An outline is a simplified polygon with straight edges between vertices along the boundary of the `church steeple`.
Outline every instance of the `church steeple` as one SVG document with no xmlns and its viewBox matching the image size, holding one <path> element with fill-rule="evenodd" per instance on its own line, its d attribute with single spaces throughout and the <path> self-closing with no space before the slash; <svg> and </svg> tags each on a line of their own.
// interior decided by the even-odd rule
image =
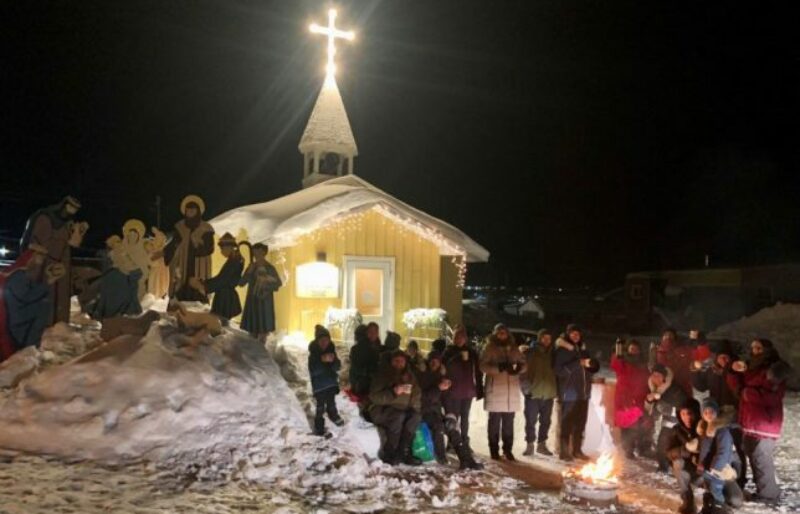
<svg viewBox="0 0 800 514">
<path fill-rule="evenodd" d="M 330 8 L 328 26 L 322 27 L 314 23 L 310 27 L 311 32 L 327 36 L 327 55 L 326 78 L 316 102 L 298 147 L 304 158 L 303 186 L 308 187 L 335 177 L 353 173 L 353 159 L 358 153 L 355 141 L 335 78 L 336 68 L 334 58 L 336 52 L 335 38 L 353 40 L 355 36 L 353 32 L 340 30 L 335 27 L 336 11 Z"/>
<path fill-rule="evenodd" d="M 353 173 L 353 158 L 359 154 L 341 96 L 334 78 L 329 76 L 322 87 L 298 147 L 304 158 L 304 171 L 303 186 L 308 187 L 331 178 Z"/>
</svg>

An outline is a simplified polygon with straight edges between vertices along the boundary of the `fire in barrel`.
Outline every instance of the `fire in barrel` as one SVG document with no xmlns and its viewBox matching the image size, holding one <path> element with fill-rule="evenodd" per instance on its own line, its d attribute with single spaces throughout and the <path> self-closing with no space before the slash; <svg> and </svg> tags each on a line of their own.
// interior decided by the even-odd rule
<svg viewBox="0 0 800 514">
<path fill-rule="evenodd" d="M 615 472 L 614 459 L 611 454 L 604 454 L 595 461 L 588 463 L 582 467 L 568 470 L 563 472 L 564 484 L 563 495 L 565 500 L 571 503 L 602 507 L 617 504 L 618 481 Z"/>
</svg>

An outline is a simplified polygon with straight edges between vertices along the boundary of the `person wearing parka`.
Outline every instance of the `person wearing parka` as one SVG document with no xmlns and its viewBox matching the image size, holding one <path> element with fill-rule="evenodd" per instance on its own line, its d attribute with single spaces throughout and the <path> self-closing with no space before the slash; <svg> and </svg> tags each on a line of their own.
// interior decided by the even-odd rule
<svg viewBox="0 0 800 514">
<path fill-rule="evenodd" d="M 488 339 L 480 357 L 480 369 L 485 375 L 485 388 L 484 409 L 489 413 L 488 432 L 489 446 L 491 458 L 497 461 L 500 457 L 499 443 L 502 430 L 503 451 L 506 458 L 510 461 L 516 460 L 512 452 L 514 433 L 514 414 L 521 409 L 521 396 L 519 375 L 527 370 L 525 361 L 506 325 L 498 324 Z"/>
<path fill-rule="evenodd" d="M 409 358 L 409 365 L 414 372 L 419 376 L 420 373 L 425 371 L 427 367 L 427 361 L 420 351 L 419 344 L 416 340 L 410 340 L 406 347 L 406 352 Z"/>
<path fill-rule="evenodd" d="M 656 459 L 658 463 L 659 470 L 663 472 L 669 472 L 669 461 L 666 454 L 674 429 L 678 422 L 678 411 L 688 398 L 683 389 L 674 382 L 674 375 L 672 370 L 661 365 L 655 365 L 652 370 L 648 382 L 649 392 L 645 401 L 645 410 L 651 417 L 653 425 L 661 418 L 661 428 L 657 438 L 656 449 Z"/>
<path fill-rule="evenodd" d="M 475 461 L 469 448 L 464 442 L 458 427 L 458 422 L 454 415 L 445 415 L 443 411 L 442 400 L 443 395 L 449 390 L 452 384 L 446 375 L 446 370 L 442 363 L 442 355 L 433 350 L 428 356 L 425 370 L 418 373 L 418 378 L 422 392 L 422 419 L 427 425 L 431 433 L 434 445 L 434 452 L 437 463 L 447 465 L 446 449 L 444 436 L 447 435 L 451 447 L 455 450 L 460 462 L 460 469 L 480 469 L 484 467 Z"/>
<path fill-rule="evenodd" d="M 380 351 L 378 347 L 371 343 L 367 337 L 367 326 L 362 324 L 357 327 L 354 334 L 355 343 L 350 350 L 350 367 L 348 375 L 352 394 L 358 399 L 360 405 L 364 405 L 367 399 L 369 393 L 371 381 L 378 368 Z"/>
<path fill-rule="evenodd" d="M 397 332 L 387 331 L 384 341 L 380 351 L 379 367 L 388 363 L 391 360 L 393 353 L 400 349 L 402 338 Z M 410 357 L 408 360 L 409 367 L 413 369 Z M 409 357 L 407 352 L 405 356 Z"/>
<path fill-rule="evenodd" d="M 342 426 L 344 423 L 338 412 L 335 399 L 339 391 L 339 378 L 338 373 L 341 367 L 341 363 L 336 353 L 334 344 L 331 340 L 329 330 L 318 324 L 315 328 L 315 338 L 308 346 L 308 366 L 312 389 L 316 404 L 316 411 L 314 425 L 314 434 L 319 435 L 325 435 L 325 426 L 324 415 L 327 413 L 329 419 L 337 426 Z"/>
<path fill-rule="evenodd" d="M 556 393 L 556 380 L 553 368 L 553 345 L 552 334 L 545 329 L 541 329 L 537 334 L 536 340 L 528 347 L 523 349 L 526 362 L 526 371 L 520 375 L 520 384 L 525 403 L 524 410 L 525 415 L 526 449 L 522 455 L 530 456 L 535 451 L 546 456 L 552 456 L 552 452 L 547 447 L 547 441 L 551 423 L 552 412 Z"/>
<path fill-rule="evenodd" d="M 703 402 L 702 411 L 702 419 L 698 425 L 697 432 L 700 439 L 697 469 L 698 473 L 702 474 L 705 485 L 708 492 L 704 496 L 703 513 L 727 513 L 726 504 L 736 508 L 740 507 L 743 502 L 743 493 L 736 481 L 739 464 L 737 455 L 734 449 L 733 438 L 730 432 L 729 425 L 733 419 L 733 411 L 729 410 L 727 415 L 720 411 L 720 407 L 714 399 L 708 398 Z"/>
<path fill-rule="evenodd" d="M 781 434 L 783 419 L 783 400 L 786 388 L 786 383 L 792 372 L 791 368 L 780 358 L 771 341 L 764 339 L 756 339 L 751 344 L 749 361 L 736 361 L 732 366 L 733 373 L 728 375 L 729 384 L 740 398 L 739 409 L 739 422 L 744 433 L 743 448 L 752 471 L 757 490 L 754 499 L 770 503 L 778 502 L 780 495 L 780 489 L 776 481 L 774 463 L 774 453 L 777 441 Z"/>
<path fill-rule="evenodd" d="M 447 346 L 442 356 L 443 364 L 446 369 L 447 377 L 451 382 L 451 388 L 444 393 L 443 402 L 446 414 L 453 416 L 460 422 L 460 431 L 465 444 L 469 446 L 470 411 L 473 399 L 483 399 L 483 374 L 480 369 L 480 358 L 478 352 L 468 343 L 466 331 L 463 326 L 457 326 L 454 332 L 452 344 Z"/>
<path fill-rule="evenodd" d="M 657 345 L 653 356 L 653 360 L 650 364 L 651 369 L 655 364 L 660 364 L 672 370 L 674 374 L 674 380 L 678 386 L 682 388 L 687 395 L 692 395 L 692 386 L 690 370 L 690 364 L 692 360 L 693 349 L 690 344 L 684 343 L 680 340 L 676 331 L 671 328 L 667 328 L 662 334 L 661 340 Z"/>
<path fill-rule="evenodd" d="M 721 408 L 727 412 L 736 413 L 739 401 L 738 396 L 729 383 L 728 375 L 732 373 L 731 366 L 736 357 L 732 342 L 725 340 L 711 343 L 710 348 L 713 353 L 712 358 L 704 361 L 698 360 L 694 361 L 692 368 L 692 382 L 694 390 L 705 396 L 714 399 Z M 738 460 L 742 463 L 746 462 L 743 446 L 743 433 L 735 415 L 729 427 L 738 456 Z M 746 482 L 746 469 L 743 465 L 742 469 L 737 469 L 739 486 L 743 488 Z"/>
<path fill-rule="evenodd" d="M 369 413 L 373 423 L 385 431 L 385 439 L 379 453 L 380 458 L 388 464 L 395 465 L 401 462 L 411 465 L 418 465 L 422 463 L 411 454 L 411 444 L 421 419 L 421 390 L 416 378 L 409 368 L 407 355 L 401 350 L 395 350 L 389 357 L 388 362 L 380 367 L 371 384 Z"/>
<path fill-rule="evenodd" d="M 650 375 L 638 341 L 630 340 L 625 344 L 622 340 L 618 339 L 615 345 L 615 352 L 612 356 L 610 366 L 615 373 L 617 378 L 614 400 L 614 423 L 621 431 L 622 444 L 627 457 L 632 459 L 635 455 L 633 451 L 638 450 L 640 457 L 650 453 L 651 445 L 648 440 L 649 428 L 649 417 L 645 415 L 645 401 L 649 392 L 648 381 Z"/>
<path fill-rule="evenodd" d="M 567 461 L 574 459 L 589 460 L 582 450 L 592 385 L 592 377 L 599 369 L 599 362 L 595 359 L 591 358 L 585 347 L 581 330 L 576 324 L 570 324 L 562 335 L 557 339 L 554 354 L 554 369 L 557 380 L 558 398 L 561 406 L 560 419 L 560 459 Z"/>
<path fill-rule="evenodd" d="M 700 476 L 697 470 L 699 443 L 697 428 L 700 416 L 699 412 L 700 408 L 698 402 L 690 397 L 681 407 L 679 411 L 678 422 L 673 431 L 667 452 L 667 457 L 671 463 L 672 471 L 676 479 L 682 503 L 678 510 L 679 514 L 695 514 L 696 510 L 692 485 Z"/>
</svg>

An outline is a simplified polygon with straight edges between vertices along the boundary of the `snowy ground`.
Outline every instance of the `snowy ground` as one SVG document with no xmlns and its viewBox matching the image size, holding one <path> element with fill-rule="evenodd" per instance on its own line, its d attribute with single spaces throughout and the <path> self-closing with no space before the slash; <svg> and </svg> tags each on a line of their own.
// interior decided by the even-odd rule
<svg viewBox="0 0 800 514">
<path fill-rule="evenodd" d="M 76 358 L 100 345 L 96 325 L 92 323 L 56 326 L 47 334 L 36 372 L 14 389 L 0 391 L 0 510 L 0 513 L 142 513 L 191 512 L 227 514 L 237 512 L 534 512 L 573 513 L 586 511 L 563 503 L 558 492 L 538 491 L 511 476 L 524 479 L 536 470 L 490 464 L 485 472 L 460 472 L 433 464 L 417 468 L 389 468 L 375 459 L 379 439 L 373 427 L 359 419 L 355 406 L 342 395 L 337 400 L 347 424 L 342 428 L 330 427 L 334 437 L 326 441 L 309 435 L 307 416 L 312 405 L 307 383 L 306 340 L 269 341 L 269 351 L 234 328 L 196 349 L 187 348 L 172 322 L 167 317 L 153 325 L 142 341 L 123 341 L 99 351 L 88 363 Z M 671 512 L 677 503 L 671 477 L 655 474 L 654 465 L 637 463 L 624 468 L 621 496 L 626 505 L 615 512 Z M 800 395 L 787 397 L 786 432 L 776 458 L 786 497 L 781 512 L 800 512 Z M 485 445 L 485 422 L 481 403 L 474 404 L 473 444 L 479 452 Z M 524 447 L 520 418 L 516 435 L 518 455 Z M 551 458 L 543 467 L 557 472 L 561 465 Z M 748 504 L 741 512 L 753 514 L 764 510 Z"/>
</svg>

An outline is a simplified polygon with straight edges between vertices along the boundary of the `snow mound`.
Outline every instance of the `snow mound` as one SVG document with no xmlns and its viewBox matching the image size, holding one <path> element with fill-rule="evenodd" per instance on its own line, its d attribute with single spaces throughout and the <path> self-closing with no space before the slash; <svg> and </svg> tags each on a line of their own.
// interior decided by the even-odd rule
<svg viewBox="0 0 800 514">
<path fill-rule="evenodd" d="M 719 327 L 710 336 L 714 338 L 727 338 L 748 345 L 754 338 L 761 337 L 769 339 L 773 342 L 783 358 L 789 362 L 796 370 L 800 369 L 800 304 L 779 304 L 763 309 L 753 315 Z"/>
<path fill-rule="evenodd" d="M 48 367 L 23 382 L 0 403 L 0 448 L 12 451 L 56 456 L 71 461 L 86 459 L 116 466 L 146 460 L 176 475 L 209 482 L 236 478 L 275 486 L 301 494 L 332 487 L 356 488 L 367 487 L 371 469 L 359 450 L 311 436 L 305 413 L 263 345 L 241 332 L 227 329 L 222 334 L 195 347 L 168 318 L 152 324 L 145 337 L 122 336 L 62 365 Z M 96 333 L 59 324 L 48 332 L 43 344 L 62 356 L 86 348 L 85 341 L 95 341 Z"/>
</svg>

